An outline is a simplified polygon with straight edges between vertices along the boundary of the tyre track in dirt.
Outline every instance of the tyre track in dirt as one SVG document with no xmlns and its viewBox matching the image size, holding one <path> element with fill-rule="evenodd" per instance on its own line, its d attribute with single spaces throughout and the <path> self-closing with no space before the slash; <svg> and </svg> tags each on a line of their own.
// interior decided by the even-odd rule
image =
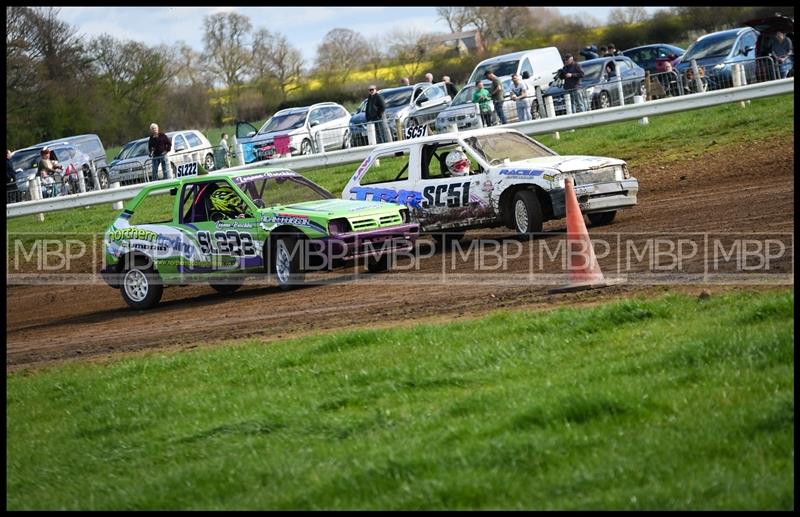
<svg viewBox="0 0 800 517">
<path fill-rule="evenodd" d="M 160 307 L 150 311 L 129 311 L 117 291 L 103 284 L 72 286 L 9 286 L 7 293 L 7 371 L 79 359 L 117 357 L 121 354 L 188 347 L 250 337 L 268 340 L 281 339 L 337 329 L 448 320 L 479 315 L 498 308 L 541 308 L 598 302 L 639 294 L 652 295 L 671 290 L 695 292 L 703 286 L 624 285 L 603 290 L 548 296 L 546 285 L 482 284 L 479 277 L 474 283 L 431 281 L 441 270 L 441 262 L 451 257 L 438 255 L 422 263 L 419 271 L 371 277 L 363 283 L 342 283 L 348 273 L 335 272 L 324 285 L 314 285 L 286 292 L 271 286 L 249 286 L 232 295 L 219 295 L 206 285 L 166 289 Z M 590 234 L 646 232 L 632 240 L 640 245 L 652 233 L 723 232 L 761 233 L 794 231 L 794 162 L 793 137 L 711 150 L 701 159 L 642 166 L 631 172 L 640 180 L 639 205 L 620 214 L 613 225 L 590 230 Z M 564 221 L 551 221 L 544 226 L 548 236 L 533 242 L 522 242 L 523 256 L 509 263 L 508 273 L 526 273 L 542 242 L 552 245 L 563 239 Z M 464 242 L 507 235 L 501 228 L 470 231 Z M 778 272 L 793 274 L 792 254 L 774 264 Z M 599 260 L 605 273 L 615 268 L 613 256 Z M 700 272 L 705 266 L 702 256 L 687 263 Z M 544 272 L 561 273 L 560 264 L 545 264 Z M 455 271 L 470 275 L 471 265 L 462 263 Z M 713 290 L 727 290 L 731 287 L 707 287 Z"/>
</svg>

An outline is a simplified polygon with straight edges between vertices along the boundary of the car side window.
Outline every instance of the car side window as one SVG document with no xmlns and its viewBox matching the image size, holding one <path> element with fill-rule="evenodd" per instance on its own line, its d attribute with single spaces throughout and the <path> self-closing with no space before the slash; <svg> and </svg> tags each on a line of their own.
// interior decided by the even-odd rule
<svg viewBox="0 0 800 517">
<path fill-rule="evenodd" d="M 752 54 L 754 47 L 755 49 L 756 36 L 752 31 L 742 36 L 736 49 L 736 53 L 742 53 L 745 49 L 749 48 L 751 50 L 746 54 L 748 55 Z"/>
<path fill-rule="evenodd" d="M 173 140 L 172 150 L 176 152 L 185 151 L 187 147 L 186 141 L 182 135 L 176 135 Z"/>
<path fill-rule="evenodd" d="M 530 62 L 528 58 L 524 58 L 526 59 L 523 59 L 521 68 L 520 73 L 521 77 L 526 71 L 530 77 L 534 76 L 533 75 L 533 70 Z"/>
<path fill-rule="evenodd" d="M 318 108 L 311 111 L 309 115 L 308 120 L 309 124 L 316 122 L 323 123 L 324 116 L 322 108 Z"/>
<path fill-rule="evenodd" d="M 406 148 L 405 150 L 376 155 L 377 160 L 374 160 L 360 182 L 361 185 L 368 185 L 373 184 L 407 180 L 409 177 L 409 171 L 410 151 Z"/>
<path fill-rule="evenodd" d="M 343 108 L 342 107 L 333 108 L 335 109 L 335 118 L 340 118 L 349 117 L 349 113 Z"/>
<path fill-rule="evenodd" d="M 186 133 L 185 135 L 186 139 L 188 142 L 190 147 L 195 148 L 200 147 L 203 145 L 201 140 L 193 133 Z"/>
<path fill-rule="evenodd" d="M 185 224 L 236 218 L 247 214 L 246 205 L 243 199 L 226 181 L 219 180 L 199 183 L 191 183 L 184 185 L 181 200 L 181 223 Z M 227 195 L 223 196 L 214 193 L 222 188 Z"/>
</svg>

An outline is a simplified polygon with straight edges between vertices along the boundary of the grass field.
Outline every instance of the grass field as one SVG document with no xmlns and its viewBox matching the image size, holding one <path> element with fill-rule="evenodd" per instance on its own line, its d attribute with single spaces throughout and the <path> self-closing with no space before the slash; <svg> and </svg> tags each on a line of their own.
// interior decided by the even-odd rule
<svg viewBox="0 0 800 517">
<path fill-rule="evenodd" d="M 758 292 L 740 291 L 705 299 L 671 294 L 652 299 L 635 298 L 610 304 L 545 312 L 496 312 L 477 320 L 377 330 L 361 330 L 268 344 L 257 341 L 126 359 L 106 364 L 77 364 L 29 373 L 11 373 L 7 380 L 7 509 L 283 508 L 734 509 L 792 509 L 794 505 L 794 403 L 793 290 Z"/>
<path fill-rule="evenodd" d="M 552 134 L 534 135 L 537 139 L 560 154 L 584 154 L 616 157 L 627 160 L 635 177 L 637 166 L 649 163 L 696 159 L 710 148 L 718 149 L 731 144 L 756 141 L 794 133 L 794 97 L 789 95 L 753 100 L 751 105 L 743 109 L 737 103 L 711 108 L 654 117 L 650 117 L 650 125 L 642 126 L 636 120 L 560 133 L 562 138 L 556 141 Z M 8 220 L 7 232 L 36 232 L 58 235 L 65 231 L 91 233 L 102 233 L 116 214 L 109 204 L 45 214 L 45 223 L 38 223 L 32 215 Z M 300 171 L 306 176 L 338 196 L 357 167 L 357 163 L 318 169 Z M 213 142 L 218 142 L 222 129 L 217 133 L 208 133 Z"/>
</svg>

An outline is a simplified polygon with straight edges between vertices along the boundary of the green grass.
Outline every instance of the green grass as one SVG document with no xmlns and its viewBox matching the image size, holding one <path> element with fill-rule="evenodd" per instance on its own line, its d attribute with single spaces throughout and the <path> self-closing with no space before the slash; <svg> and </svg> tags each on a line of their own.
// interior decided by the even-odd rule
<svg viewBox="0 0 800 517">
<path fill-rule="evenodd" d="M 789 135 L 793 136 L 793 95 L 784 95 L 751 101 L 751 105 L 744 109 L 737 103 L 710 108 L 654 117 L 650 117 L 650 124 L 644 127 L 636 121 L 628 121 L 561 133 L 561 140 L 555 140 L 552 133 L 535 136 L 543 143 L 561 154 L 585 154 L 617 157 L 627 160 L 635 177 L 637 166 L 649 163 L 696 159 L 709 150 L 739 143 L 751 143 L 755 141 Z M 102 233 L 116 213 L 108 204 L 45 214 L 45 223 L 38 223 L 32 215 L 8 220 L 8 233 L 21 232 L 40 232 L 57 235 L 62 231 Z M 358 166 L 354 163 L 312 170 L 302 170 L 303 174 L 338 196 Z M 212 143 L 218 142 L 222 129 L 217 133 L 207 132 Z M 227 132 L 232 133 L 230 126 Z"/>
<path fill-rule="evenodd" d="M 794 405 L 793 290 L 733 293 L 702 300 L 680 294 L 549 312 L 497 312 L 477 320 L 412 327 L 353 331 L 268 344 L 258 341 L 127 359 L 107 364 L 75 364 L 47 370 L 9 374 L 7 381 L 7 508 L 12 509 L 326 508 L 731 509 L 792 509 L 794 505 Z"/>
</svg>

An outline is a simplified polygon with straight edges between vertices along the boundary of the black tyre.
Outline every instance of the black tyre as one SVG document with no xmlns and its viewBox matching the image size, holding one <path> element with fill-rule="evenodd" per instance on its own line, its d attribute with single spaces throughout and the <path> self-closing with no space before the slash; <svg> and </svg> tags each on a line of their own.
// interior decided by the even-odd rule
<svg viewBox="0 0 800 517">
<path fill-rule="evenodd" d="M 297 237 L 292 235 L 281 235 L 274 238 L 271 242 L 271 256 L 270 264 L 271 272 L 274 274 L 279 287 L 284 290 L 288 290 L 303 283 L 305 274 L 301 271 L 303 246 Z"/>
<path fill-rule="evenodd" d="M 163 293 L 163 287 L 159 275 L 153 270 L 152 266 L 133 265 L 125 270 L 120 291 L 125 302 L 132 308 L 138 310 L 144 310 L 156 306 L 160 300 Z"/>
<path fill-rule="evenodd" d="M 234 292 L 241 288 L 244 282 L 244 278 L 233 278 L 228 280 L 228 282 L 219 284 L 215 283 L 208 284 L 215 290 L 220 293 L 225 294 L 229 294 Z"/>
<path fill-rule="evenodd" d="M 515 193 L 511 206 L 511 219 L 514 229 L 521 234 L 532 234 L 541 232 L 543 225 L 543 218 L 541 206 L 534 192 L 527 190 L 523 190 Z"/>
<path fill-rule="evenodd" d="M 310 140 L 306 139 L 304 139 L 301 144 L 301 148 L 300 150 L 302 155 L 309 155 L 313 153 L 313 147 Z"/>
<path fill-rule="evenodd" d="M 388 253 L 384 253 L 378 257 L 367 257 L 367 268 L 368 272 L 373 273 L 378 273 L 386 271 L 388 268 L 390 255 Z"/>
<path fill-rule="evenodd" d="M 349 131 L 346 131 L 344 137 L 342 147 L 342 149 L 347 149 L 351 148 L 351 137 Z"/>
<path fill-rule="evenodd" d="M 614 219 L 617 211 L 606 212 L 586 214 L 592 226 L 600 226 L 610 224 Z"/>
</svg>

